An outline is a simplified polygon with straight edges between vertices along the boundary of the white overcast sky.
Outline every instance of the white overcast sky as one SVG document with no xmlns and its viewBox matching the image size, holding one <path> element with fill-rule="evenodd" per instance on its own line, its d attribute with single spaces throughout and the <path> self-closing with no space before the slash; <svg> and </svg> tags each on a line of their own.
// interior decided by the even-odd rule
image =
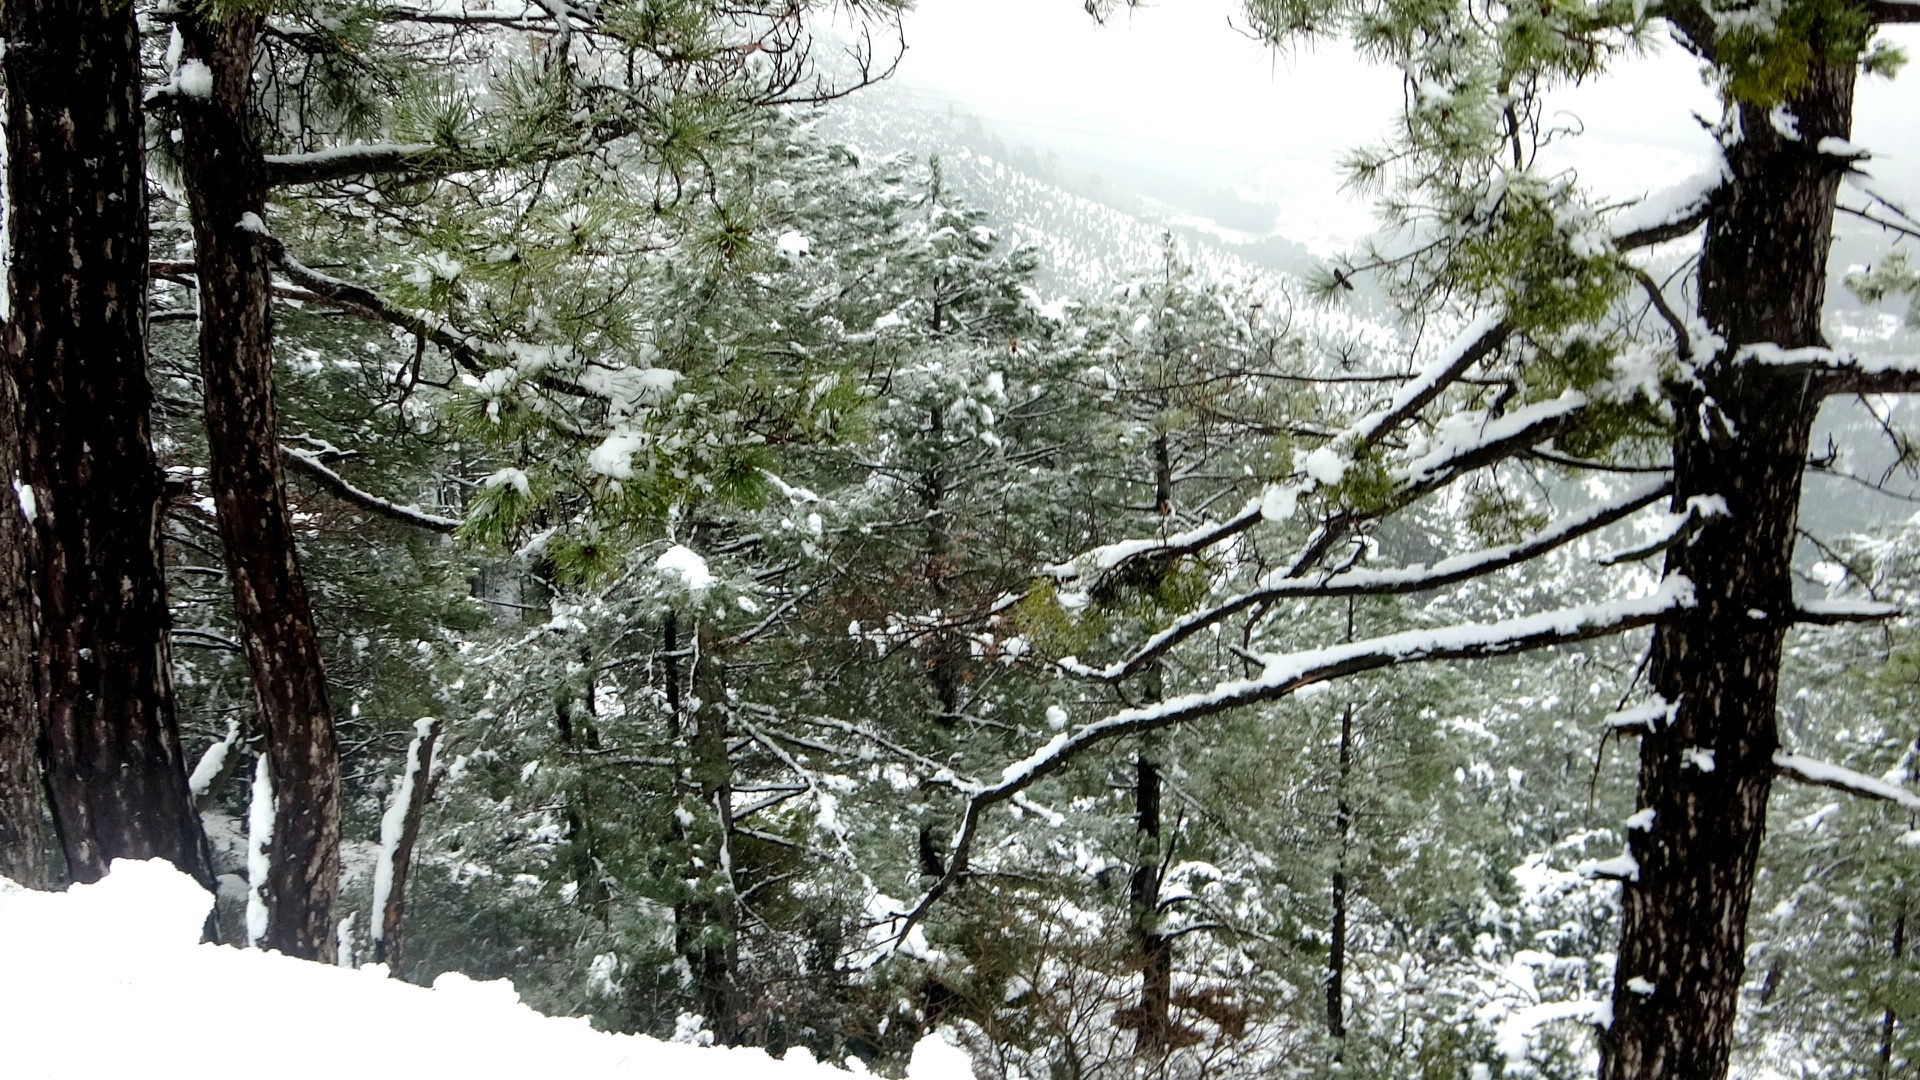
<svg viewBox="0 0 1920 1080">
<path fill-rule="evenodd" d="M 1158 161 L 1189 177 L 1200 171 L 1281 205 L 1280 232 L 1318 247 L 1365 232 L 1368 211 L 1337 191 L 1339 154 L 1384 132 L 1402 103 L 1401 79 L 1394 70 L 1367 66 L 1336 44 L 1279 54 L 1239 32 L 1236 0 L 1165 0 L 1098 26 L 1075 0 L 922 0 L 905 22 L 909 47 L 896 85 L 904 92 L 936 101 L 955 101 L 1038 147 L 1109 147 L 1116 155 Z M 1585 183 L 1612 196 L 1631 197 L 1697 170 L 1710 144 L 1691 114 L 1718 112 L 1690 57 L 1670 46 L 1653 59 L 1625 64 L 1601 83 L 1565 92 L 1553 105 L 1584 125 L 1585 134 L 1560 159 L 1578 168 Z M 1862 85 L 1854 141 L 1880 153 L 1875 170 L 1886 184 L 1920 194 L 1920 68 L 1898 81 L 1870 80 Z M 1898 40 L 1920 57 L 1920 28 L 1902 27 Z"/>
</svg>

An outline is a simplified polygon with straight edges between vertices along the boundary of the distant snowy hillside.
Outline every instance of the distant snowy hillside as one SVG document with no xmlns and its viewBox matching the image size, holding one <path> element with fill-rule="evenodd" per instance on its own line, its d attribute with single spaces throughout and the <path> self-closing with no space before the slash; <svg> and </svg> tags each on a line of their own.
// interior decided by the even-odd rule
<svg viewBox="0 0 1920 1080">
<path fill-rule="evenodd" d="M 1325 339 L 1360 342 L 1390 350 L 1399 342 L 1381 307 L 1361 293 L 1332 308 L 1314 304 L 1305 296 L 1301 279 L 1318 261 L 1299 244 L 1226 226 L 1188 206 L 1167 201 L 1178 193 L 1137 191 L 1138 176 L 1118 176 L 1107 182 L 1049 153 L 1011 142 L 976 116 L 930 103 L 901 87 L 883 85 L 834 104 L 819 121 L 824 136 L 851 145 L 871 159 L 900 154 L 922 161 L 939 154 L 948 184 L 1011 237 L 1034 248 L 1042 259 L 1042 290 L 1078 297 L 1098 295 L 1128 280 L 1159 273 L 1165 239 L 1171 234 L 1184 257 L 1208 280 L 1233 284 L 1265 299 L 1271 310 L 1293 312 L 1295 327 Z M 1238 196 L 1224 189 L 1210 197 L 1231 201 Z M 1260 208 L 1244 203 L 1244 212 L 1257 218 Z"/>
<path fill-rule="evenodd" d="M 1043 146 L 947 102 L 936 101 L 905 85 L 883 84 L 832 105 L 818 121 L 823 135 L 852 145 L 870 160 L 901 153 L 921 161 L 938 154 L 949 185 L 1011 237 L 1034 248 L 1042 258 L 1042 291 L 1087 298 L 1160 270 L 1164 240 L 1172 234 L 1183 256 L 1206 278 L 1244 288 L 1267 301 L 1270 310 L 1292 312 L 1294 327 L 1323 342 L 1359 342 L 1374 351 L 1381 370 L 1403 368 L 1413 347 L 1395 330 L 1385 305 L 1362 289 L 1332 307 L 1314 304 L 1303 294 L 1302 279 L 1318 262 L 1304 246 L 1257 230 L 1272 217 L 1243 179 L 1206 193 L 1066 149 Z M 1903 399 L 1867 402 L 1836 398 L 1827 408 L 1816 438 L 1824 446 L 1831 437 L 1837 462 L 1849 476 L 1881 480 L 1890 495 L 1816 469 L 1807 486 L 1808 511 L 1837 533 L 1874 528 L 1909 516 L 1920 481 L 1898 466 L 1898 450 L 1885 436 L 1884 423 L 1914 407 Z M 1861 303 L 1843 284 L 1847 272 L 1885 250 L 1889 237 L 1871 225 L 1844 217 L 1838 221 L 1828 291 L 1828 328 L 1835 345 L 1878 357 L 1920 351 L 1920 333 L 1904 325 L 1895 302 L 1874 308 Z M 1656 258 L 1657 277 L 1686 270 Z"/>
</svg>

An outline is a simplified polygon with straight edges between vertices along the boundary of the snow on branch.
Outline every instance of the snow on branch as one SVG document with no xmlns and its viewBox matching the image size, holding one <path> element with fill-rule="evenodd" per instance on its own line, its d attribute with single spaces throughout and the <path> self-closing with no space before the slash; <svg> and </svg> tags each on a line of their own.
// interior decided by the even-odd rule
<svg viewBox="0 0 1920 1080">
<path fill-rule="evenodd" d="M 313 453 L 282 445 L 281 449 L 284 460 L 318 483 L 321 487 L 350 504 L 402 523 L 437 532 L 447 533 L 455 531 L 462 525 L 460 520 L 428 513 L 415 506 L 399 504 L 372 494 L 356 487 L 339 474 L 328 468 Z"/>
<path fill-rule="evenodd" d="M 1384 409 L 1371 413 L 1336 435 L 1314 455 L 1335 461 L 1362 445 L 1378 444 L 1505 343 L 1511 330 L 1499 313 L 1489 313 L 1473 321 L 1415 375 Z M 1251 500 L 1231 518 L 1163 538 L 1127 540 L 1093 549 L 1071 560 L 1046 568 L 1044 573 L 1064 583 L 1108 575 L 1142 558 L 1172 558 L 1193 554 L 1253 528 L 1263 520 L 1286 518 L 1301 495 L 1325 481 L 1310 474 L 1303 483 L 1273 485 L 1260 497 Z M 1344 531 L 1324 531 L 1324 544 L 1302 565 L 1310 565 Z"/>
<path fill-rule="evenodd" d="M 1741 347 L 1734 355 L 1735 364 L 1754 365 L 1785 374 L 1804 374 L 1818 379 L 1817 392 L 1823 395 L 1855 393 L 1920 393 L 1920 355 L 1889 355 L 1873 356 L 1841 351 L 1825 346 L 1784 347 L 1773 343 L 1756 343 Z"/>
<path fill-rule="evenodd" d="M 1497 416 L 1481 411 L 1458 412 L 1441 421 L 1419 455 L 1396 470 L 1394 478 L 1415 485 L 1428 480 L 1456 475 L 1480 464 L 1489 448 L 1507 451 L 1543 440 L 1546 431 L 1557 433 L 1569 426 L 1564 421 L 1580 413 L 1589 404 L 1585 394 L 1570 390 L 1553 399 L 1528 405 Z"/>
<path fill-rule="evenodd" d="M 1826 625 L 1883 621 L 1900 616 L 1904 611 L 1899 605 L 1865 599 L 1851 598 L 1837 598 L 1809 601 L 1797 604 L 1795 622 Z"/>
<path fill-rule="evenodd" d="M 1267 582 L 1179 619 L 1152 636 L 1124 660 L 1098 670 L 1064 661 L 1062 666 L 1075 674 L 1113 682 L 1129 678 L 1193 635 L 1240 612 L 1277 600 L 1370 595 L 1398 595 L 1449 586 L 1523 563 L 1622 520 L 1670 493 L 1671 483 L 1663 479 L 1633 489 L 1609 501 L 1602 502 L 1518 542 L 1440 560 L 1430 566 L 1421 564 L 1385 569 L 1350 569 L 1314 577 L 1270 578 Z"/>
<path fill-rule="evenodd" d="M 401 172 L 426 172 L 444 168 L 455 157 L 451 152 L 432 143 L 367 143 L 346 145 L 308 153 L 265 155 L 270 184 L 279 185 L 310 184 L 365 175 Z"/>
<path fill-rule="evenodd" d="M 1490 312 L 1477 318 L 1398 392 L 1387 407 L 1364 418 L 1351 428 L 1351 437 L 1366 443 L 1376 442 L 1417 413 L 1479 362 L 1498 349 L 1512 332 L 1500 312 Z"/>
<path fill-rule="evenodd" d="M 1615 247 L 1623 252 L 1682 237 L 1701 225 L 1719 192 L 1732 177 L 1724 157 L 1719 157 L 1712 165 L 1668 189 L 1652 194 L 1615 215 L 1610 223 L 1610 231 Z"/>
<path fill-rule="evenodd" d="M 1635 547 L 1606 555 L 1598 560 L 1602 566 L 1612 566 L 1644 559 L 1670 548 L 1691 536 L 1699 524 L 1708 518 L 1728 516 L 1729 510 L 1724 497 L 1716 496 L 1692 496 L 1680 511 L 1667 515 L 1657 534 Z"/>
<path fill-rule="evenodd" d="M 512 365 L 517 359 L 510 349 L 464 333 L 447 323 L 396 307 L 370 288 L 327 275 L 303 264 L 262 227 L 257 232 L 271 262 L 293 281 L 328 302 L 353 309 L 400 328 L 440 347 L 466 372 L 484 378 L 499 365 Z M 550 373 L 540 374 L 538 381 L 542 388 L 576 397 L 605 399 L 605 395 Z"/>
<path fill-rule="evenodd" d="M 1364 522 L 1395 512 L 1446 486 L 1464 474 L 1507 459 L 1574 428 L 1588 404 L 1585 396 L 1571 391 L 1552 401 L 1538 403 L 1496 419 L 1479 412 L 1463 413 L 1442 423 L 1411 464 L 1396 469 L 1391 475 L 1398 487 L 1378 506 L 1366 511 L 1342 511 L 1324 522 L 1289 561 L 1282 577 L 1298 577 L 1310 571 L 1339 541 Z"/>
<path fill-rule="evenodd" d="M 1920 812 L 1920 796 L 1896 784 L 1836 765 L 1784 751 L 1774 753 L 1773 762 L 1780 774 L 1803 783 L 1890 802 L 1910 811 Z"/>
<path fill-rule="evenodd" d="M 1006 767 L 998 781 L 971 793 L 952 844 L 948 870 L 901 919 L 899 934 L 904 937 L 966 870 L 970 851 L 988 811 L 1063 768 L 1089 749 L 1123 737 L 1168 728 L 1245 705 L 1280 700 L 1305 688 L 1355 674 L 1409 663 L 1500 657 L 1614 635 L 1653 624 L 1695 604 L 1694 588 L 1687 578 L 1677 575 L 1667 578 L 1655 592 L 1643 598 L 1580 606 L 1490 623 L 1408 631 L 1350 643 L 1260 658 L 1265 666 L 1256 677 L 1221 682 L 1210 689 L 1120 711 L 1076 729 L 1062 732 L 1025 759 Z"/>
</svg>

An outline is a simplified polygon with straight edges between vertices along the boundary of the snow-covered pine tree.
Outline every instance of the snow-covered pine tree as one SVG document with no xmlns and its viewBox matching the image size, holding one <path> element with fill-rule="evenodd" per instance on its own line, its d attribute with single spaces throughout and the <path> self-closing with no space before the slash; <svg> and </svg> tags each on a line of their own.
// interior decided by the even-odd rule
<svg viewBox="0 0 1920 1080">
<path fill-rule="evenodd" d="M 1603 1077 L 1724 1074 L 1744 960 L 1745 921 L 1780 741 L 1775 721 L 1781 641 L 1793 623 L 1874 614 L 1822 612 L 1796 603 L 1790 571 L 1809 433 L 1821 402 L 1834 394 L 1905 391 L 1915 378 L 1905 365 L 1831 351 L 1820 332 L 1827 246 L 1841 178 L 1865 159 L 1847 140 L 1855 77 L 1889 70 L 1887 50 L 1870 45 L 1875 25 L 1915 19 L 1911 4 L 1806 2 L 1766 7 L 1767 18 L 1733 18 L 1709 5 L 1496 12 L 1488 18 L 1447 5 L 1248 4 L 1256 26 L 1277 42 L 1337 31 L 1409 71 L 1415 94 L 1392 144 L 1356 158 L 1356 179 L 1380 189 L 1388 222 L 1419 242 L 1365 251 L 1345 271 L 1379 273 L 1410 312 L 1456 317 L 1463 330 L 1416 367 L 1394 393 L 1339 427 L 1258 497 L 1192 531 L 1093 550 L 1080 560 L 1083 579 L 1096 589 L 1148 561 L 1198 559 L 1305 516 L 1307 535 L 1259 584 L 1173 619 L 1105 675 L 1117 679 L 1206 630 L 1251 618 L 1250 634 L 1276 599 L 1415 592 L 1497 572 L 1570 544 L 1665 498 L 1672 507 L 1667 575 L 1641 597 L 1335 645 L 1274 634 L 1251 674 L 1166 703 L 1122 709 L 1075 729 L 967 800 L 952 846 L 962 867 L 989 808 L 1011 800 L 1092 748 L 1368 670 L 1412 662 L 1507 655 L 1655 626 L 1648 721 L 1630 729 L 1642 739 L 1641 800 L 1657 824 L 1630 832 L 1630 857 L 1616 863 L 1623 890 L 1622 943 L 1601 1053 Z M 1611 216 L 1587 204 L 1574 182 L 1532 169 L 1544 132 L 1542 95 L 1632 49 L 1658 22 L 1698 55 L 1726 104 L 1723 163 L 1699 181 Z M 1591 476 L 1602 494 L 1518 540 L 1424 565 L 1378 569 L 1364 566 L 1375 524 L 1432 495 L 1553 475 Z M 1633 250 L 1703 232 L 1695 316 L 1685 317 L 1630 257 Z M 1631 317 L 1646 307 L 1672 331 L 1664 340 L 1636 333 Z"/>
<path fill-rule="evenodd" d="M 375 177 L 492 193 L 533 172 L 602 167 L 615 157 L 628 169 L 655 169 L 654 200 L 698 182 L 699 156 L 768 105 L 841 91 L 815 77 L 805 5 L 614 4 L 585 9 L 559 4 L 510 19 L 349 0 L 296 6 L 238 3 L 151 12 L 172 33 L 165 84 L 148 98 L 179 138 L 174 162 L 195 232 L 191 272 L 199 311 L 202 399 L 212 452 L 209 478 L 270 758 L 275 808 L 266 941 L 285 951 L 316 958 L 332 949 L 339 824 L 337 749 L 327 685 L 287 503 L 272 386 L 272 293 L 276 272 L 317 296 L 396 323 L 483 372 L 493 367 L 470 339 L 347 281 L 308 269 L 267 201 L 274 188 L 322 188 L 322 199 Z M 461 82 L 452 65 L 483 56 L 491 77 Z M 873 74 L 866 55 L 854 83 Z M 379 89 L 414 91 L 383 100 Z M 886 17 L 885 2 L 862 7 Z"/>
</svg>

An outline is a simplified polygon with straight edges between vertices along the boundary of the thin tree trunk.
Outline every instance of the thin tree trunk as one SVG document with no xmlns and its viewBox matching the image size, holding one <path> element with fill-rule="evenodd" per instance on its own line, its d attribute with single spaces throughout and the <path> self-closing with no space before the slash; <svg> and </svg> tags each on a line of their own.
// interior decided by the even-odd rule
<svg viewBox="0 0 1920 1080">
<path fill-rule="evenodd" d="M 1142 973 L 1141 995 L 1136 1007 L 1136 1053 L 1150 1054 L 1166 1051 L 1171 1031 L 1172 942 L 1159 928 L 1159 901 L 1161 889 L 1162 782 L 1159 765 L 1143 750 L 1135 760 L 1135 825 L 1138 836 L 1139 853 L 1128 883 L 1133 917 L 1133 931 Z"/>
<path fill-rule="evenodd" d="M 1736 362 L 1737 349 L 1762 342 L 1789 348 L 1824 344 L 1820 326 L 1839 163 L 1810 149 L 1827 137 L 1848 137 L 1855 72 L 1853 64 L 1815 62 L 1809 87 L 1786 105 L 1798 122 L 1799 140 L 1776 132 L 1766 108 L 1741 106 L 1743 138 L 1727 150 L 1732 179 L 1709 223 L 1699 277 L 1700 314 L 1726 344 L 1700 371 L 1700 387 L 1679 409 L 1675 444 L 1675 506 L 1694 496 L 1721 496 L 1731 512 L 1706 524 L 1695 541 L 1673 548 L 1667 568 L 1692 580 L 1699 604 L 1683 619 L 1656 629 L 1651 668 L 1653 689 L 1677 707 L 1673 721 L 1642 739 L 1639 805 L 1655 812 L 1651 829 L 1629 833 L 1638 879 L 1625 884 L 1611 1027 L 1603 1041 L 1601 1076 L 1607 1080 L 1724 1077 L 1745 963 L 1746 925 L 1779 740 L 1775 712 L 1783 641 L 1793 613 L 1791 563 L 1805 458 L 1818 400 L 1802 376 L 1782 376 Z"/>
<path fill-rule="evenodd" d="M 1894 1007 L 1890 1004 L 1883 1013 L 1877 1058 L 1877 1077 L 1881 1080 L 1888 1080 L 1892 1075 L 1894 1040 L 1898 1019 Z M 1903 910 L 1896 918 L 1891 946 L 1892 967 L 1897 974 L 1905 955 L 1906 914 Z"/>
<path fill-rule="evenodd" d="M 693 729 L 685 787 L 698 801 L 687 806 L 687 851 L 695 863 L 686 876 L 695 892 L 676 907 L 676 945 L 695 976 L 703 1013 L 716 1042 L 731 1046 L 742 1039 L 737 973 L 739 953 L 733 884 L 733 761 L 728 749 L 728 714 L 724 676 L 712 630 L 703 624 L 693 630 Z"/>
<path fill-rule="evenodd" d="M 0 6 L 6 82 L 11 306 L 3 350 L 18 402 L 18 484 L 33 510 L 28 553 L 38 719 L 49 802 L 70 878 L 97 880 L 114 858 L 165 858 L 212 887 L 205 840 L 189 796 L 173 708 L 167 607 L 160 544 L 164 484 L 150 439 L 146 357 L 148 229 L 137 27 L 132 5 L 112 0 L 8 0 Z M 19 710 L 18 518 L 10 505 L 4 533 L 7 627 L 0 631 L 7 731 L 5 814 L 23 875 L 34 876 L 37 812 L 24 809 L 34 798 L 17 778 L 25 718 Z"/>
<path fill-rule="evenodd" d="M 416 723 L 416 734 L 409 747 L 406 772 L 387 815 L 400 814 L 396 834 L 388 844 L 388 823 L 383 821 L 382 838 L 386 863 L 376 881 L 376 910 L 372 911 L 374 962 L 385 963 L 394 977 L 404 977 L 404 950 L 403 927 L 407 881 L 424 814 L 434 792 L 433 769 L 435 750 L 441 730 L 440 720 L 428 718 Z"/>
<path fill-rule="evenodd" d="M 1134 936 L 1142 975 L 1141 995 L 1136 1007 L 1136 1054 L 1163 1053 L 1171 1044 L 1172 940 L 1160 931 L 1160 900 L 1162 881 L 1162 777 L 1154 752 L 1159 746 L 1157 738 L 1146 735 L 1135 763 L 1135 823 L 1138 853 L 1129 881 Z M 1164 527 L 1173 512 L 1173 483 L 1169 437 L 1162 431 L 1153 442 L 1155 507 Z M 1164 698 L 1165 667 L 1157 663 L 1144 673 L 1143 701 L 1156 702 Z"/>
<path fill-rule="evenodd" d="M 944 411 L 937 402 L 931 410 L 930 431 L 936 462 L 925 475 L 921 494 L 926 513 L 927 549 L 923 572 L 941 621 L 951 620 L 951 583 L 954 556 L 948 502 L 951 491 L 951 482 L 944 464 L 946 453 Z M 939 708 L 935 721 L 945 727 L 954 726 L 959 721 L 961 648 L 953 633 L 945 629 L 936 629 L 930 644 L 929 676 Z"/>
<path fill-rule="evenodd" d="M 1348 883 L 1346 869 L 1352 829 L 1352 811 L 1347 796 L 1352 764 L 1353 707 L 1350 703 L 1341 713 L 1335 819 L 1337 849 L 1336 862 L 1331 881 L 1332 907 L 1326 993 L 1326 1011 L 1329 1035 L 1336 1041 L 1335 1062 L 1343 1060 L 1346 1029 L 1344 1010 L 1344 988 L 1348 931 Z"/>
<path fill-rule="evenodd" d="M 211 10 L 178 16 L 186 60 L 204 63 L 213 76 L 210 95 L 178 100 L 181 162 L 195 236 L 200 299 L 199 353 L 214 499 L 244 648 L 266 734 L 275 801 L 265 947 L 315 960 L 331 957 L 339 872 L 339 766 L 333 722 L 310 603 L 298 559 L 279 452 L 273 391 L 270 268 L 263 241 L 266 179 L 251 116 L 251 73 L 261 17 L 236 11 L 222 18 Z"/>
</svg>

